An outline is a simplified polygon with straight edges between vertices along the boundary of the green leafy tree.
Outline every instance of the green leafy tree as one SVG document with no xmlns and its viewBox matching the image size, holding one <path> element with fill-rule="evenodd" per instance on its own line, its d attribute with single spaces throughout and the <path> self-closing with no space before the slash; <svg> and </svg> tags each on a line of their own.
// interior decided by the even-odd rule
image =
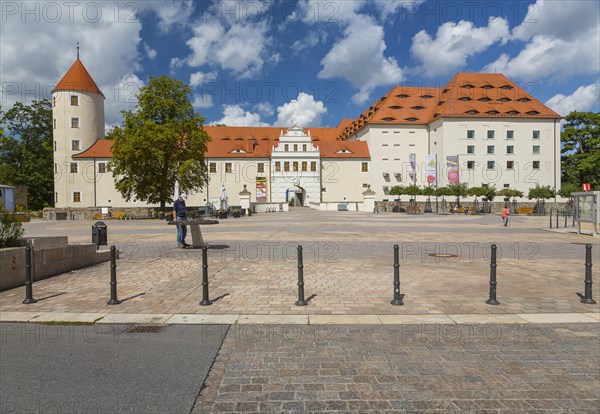
<svg viewBox="0 0 600 414">
<path fill-rule="evenodd" d="M 400 196 L 404 194 L 406 194 L 405 191 L 406 188 L 400 185 L 396 185 L 398 186 L 393 186 L 390 190 L 389 194 L 392 195 Z"/>
<path fill-rule="evenodd" d="M 549 186 L 542 186 L 536 185 L 536 187 L 530 189 L 528 195 L 528 199 L 549 199 L 555 196 L 555 191 Z"/>
<path fill-rule="evenodd" d="M 435 195 L 439 197 L 448 196 L 452 195 L 449 188 L 447 187 L 438 187 L 435 191 Z"/>
<path fill-rule="evenodd" d="M 418 195 L 420 195 L 422 194 L 422 190 L 421 189 L 418 185 L 414 184 L 410 184 L 412 185 L 407 186 L 404 191 L 404 194 L 411 196 L 413 198 Z"/>
<path fill-rule="evenodd" d="M 115 127 L 107 137 L 115 140 L 112 149 L 113 156 L 111 167 L 116 179 L 116 187 L 126 200 L 134 198 L 160 204 L 161 210 L 165 210 L 165 204 L 173 198 L 175 182 L 179 182 L 180 191 L 190 192 L 200 190 L 206 182 L 206 166 L 204 158 L 210 138 L 203 129 L 204 118 L 196 113 L 190 100 L 191 88 L 181 81 L 172 79 L 164 75 L 157 78 L 151 77 L 147 85 L 140 89 L 136 111 L 123 111 L 124 125 Z"/>
<path fill-rule="evenodd" d="M 600 113 L 588 112 L 579 112 L 575 111 L 567 115 L 561 136 L 562 146 L 562 181 L 577 184 L 578 186 L 585 182 L 590 182 L 593 189 L 600 189 Z"/>
<path fill-rule="evenodd" d="M 519 191 L 519 190 L 507 188 L 503 188 L 497 192 L 497 195 L 500 196 L 507 198 L 516 197 L 523 197 L 523 192 Z"/>
<path fill-rule="evenodd" d="M 430 185 L 426 186 L 425 186 L 422 191 L 422 195 L 430 197 L 435 195 L 436 193 L 436 188 Z"/>
<path fill-rule="evenodd" d="M 37 210 L 53 205 L 53 186 L 52 115 L 51 103 L 47 99 L 34 101 L 29 106 L 18 102 L 5 113 L 1 114 L 0 123 L 2 127 L 0 134 L 0 183 L 11 185 L 25 185 L 28 189 L 28 205 L 30 209 Z"/>
<path fill-rule="evenodd" d="M 558 193 L 561 197 L 567 198 L 571 197 L 571 193 L 581 191 L 581 189 L 577 184 L 569 183 L 563 183 Z"/>
</svg>

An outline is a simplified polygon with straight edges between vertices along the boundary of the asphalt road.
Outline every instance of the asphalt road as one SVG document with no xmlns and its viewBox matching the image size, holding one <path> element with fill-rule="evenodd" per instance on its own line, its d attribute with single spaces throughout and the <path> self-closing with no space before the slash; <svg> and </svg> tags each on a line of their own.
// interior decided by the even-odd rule
<svg viewBox="0 0 600 414">
<path fill-rule="evenodd" d="M 93 325 L 83 326 L 1 323 L 0 328 L 0 413 L 117 413 L 121 414 L 144 413 L 190 413 L 228 329 L 226 325 L 177 325 L 164 327 L 159 333 L 130 333 L 128 325 Z"/>
</svg>

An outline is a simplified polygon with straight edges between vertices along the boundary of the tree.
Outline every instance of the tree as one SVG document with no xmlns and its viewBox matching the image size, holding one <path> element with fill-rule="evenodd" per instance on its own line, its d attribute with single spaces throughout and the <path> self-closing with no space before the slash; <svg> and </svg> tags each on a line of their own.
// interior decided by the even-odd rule
<svg viewBox="0 0 600 414">
<path fill-rule="evenodd" d="M 516 197 L 523 197 L 523 192 L 519 191 L 519 190 L 507 188 L 503 188 L 497 192 L 497 195 L 500 196 L 507 198 Z"/>
<path fill-rule="evenodd" d="M 145 200 L 149 203 L 160 203 L 160 208 L 164 211 L 166 202 L 172 199 L 177 181 L 181 192 L 199 191 L 205 185 L 207 172 L 204 158 L 210 138 L 203 129 L 204 118 L 196 114 L 190 101 L 191 91 L 190 87 L 182 82 L 163 75 L 157 78 L 151 77 L 147 85 L 140 89 L 136 111 L 123 111 L 124 125 L 115 127 L 107 137 L 115 141 L 112 148 L 113 158 L 110 164 L 116 179 L 115 187 L 127 201 L 133 198 Z"/>
<path fill-rule="evenodd" d="M 567 198 L 571 198 L 571 193 L 580 191 L 580 187 L 578 185 L 571 183 L 563 183 L 558 193 L 561 197 Z"/>
<path fill-rule="evenodd" d="M 422 191 L 420 187 L 419 186 L 415 184 L 411 184 L 404 189 L 404 194 L 409 195 L 413 198 L 418 195 L 421 195 Z"/>
<path fill-rule="evenodd" d="M 51 103 L 45 99 L 33 102 L 29 105 L 25 105 L 20 102 L 15 103 L 12 108 L 2 115 L 0 120 L 3 130 L 0 134 L 0 180 L 1 184 L 28 186 L 28 204 L 30 209 L 37 210 L 53 205 L 53 180 L 52 121 L 52 114 Z"/>
<path fill-rule="evenodd" d="M 575 111 L 567 115 L 561 136 L 562 148 L 561 152 L 562 156 L 562 181 L 566 183 L 568 182 L 580 185 L 585 182 L 590 182 L 595 190 L 600 188 L 600 140 L 600 113 L 588 112 L 579 112 Z"/>
<path fill-rule="evenodd" d="M 534 188 L 529 189 L 528 198 L 530 200 L 534 198 L 539 200 L 540 199 L 549 199 L 555 196 L 555 191 L 550 188 L 552 187 L 548 186 L 539 186 L 539 184 Z"/>
</svg>

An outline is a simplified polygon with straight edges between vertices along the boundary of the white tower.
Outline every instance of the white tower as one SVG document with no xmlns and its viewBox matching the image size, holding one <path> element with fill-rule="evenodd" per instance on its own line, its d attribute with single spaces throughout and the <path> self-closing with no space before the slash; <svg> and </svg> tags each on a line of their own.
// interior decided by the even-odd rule
<svg viewBox="0 0 600 414">
<path fill-rule="evenodd" d="M 78 47 L 77 59 L 52 91 L 54 155 L 55 170 L 54 183 L 56 207 L 85 207 L 93 205 L 94 169 L 94 161 L 71 158 L 75 155 L 89 148 L 97 139 L 105 139 L 104 96 L 80 60 Z"/>
</svg>

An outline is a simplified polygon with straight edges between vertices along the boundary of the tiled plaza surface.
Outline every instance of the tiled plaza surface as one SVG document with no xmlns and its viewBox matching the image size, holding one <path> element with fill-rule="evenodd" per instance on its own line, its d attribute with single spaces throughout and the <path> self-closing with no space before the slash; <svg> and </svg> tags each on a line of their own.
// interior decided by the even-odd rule
<svg viewBox="0 0 600 414">
<path fill-rule="evenodd" d="M 242 218 L 221 220 L 219 225 L 203 226 L 204 239 L 209 243 L 210 298 L 218 299 L 212 306 L 200 306 L 202 265 L 200 250 L 176 249 L 174 228 L 159 220 L 107 221 L 109 244 L 115 244 L 121 252 L 117 270 L 119 299 L 127 299 L 119 306 L 108 306 L 110 269 L 109 262 L 35 282 L 33 295 L 42 301 L 29 305 L 23 305 L 24 287 L 0 293 L 0 312 L 47 312 L 113 314 L 312 315 L 384 315 L 590 313 L 598 312 L 598 305 L 583 305 L 576 294 L 583 293 L 585 242 L 593 245 L 594 298 L 600 296 L 600 275 L 599 240 L 587 236 L 546 231 L 549 217 L 512 217 L 510 228 L 501 227 L 499 216 L 445 216 L 431 215 L 411 216 L 391 213 L 374 215 L 354 212 L 320 212 L 305 208 L 286 213 L 268 213 Z M 34 222 L 26 224 L 26 235 L 68 235 L 70 242 L 90 242 L 92 221 L 77 222 Z M 491 243 L 497 243 L 499 256 L 497 271 L 499 307 L 487 305 L 490 267 L 489 260 Z M 297 244 L 304 247 L 305 296 L 311 300 L 307 307 L 295 306 L 297 291 Z M 400 245 L 400 275 L 404 306 L 390 306 L 393 293 L 393 244 Z M 435 257 L 430 254 L 453 255 L 458 257 Z"/>
</svg>

